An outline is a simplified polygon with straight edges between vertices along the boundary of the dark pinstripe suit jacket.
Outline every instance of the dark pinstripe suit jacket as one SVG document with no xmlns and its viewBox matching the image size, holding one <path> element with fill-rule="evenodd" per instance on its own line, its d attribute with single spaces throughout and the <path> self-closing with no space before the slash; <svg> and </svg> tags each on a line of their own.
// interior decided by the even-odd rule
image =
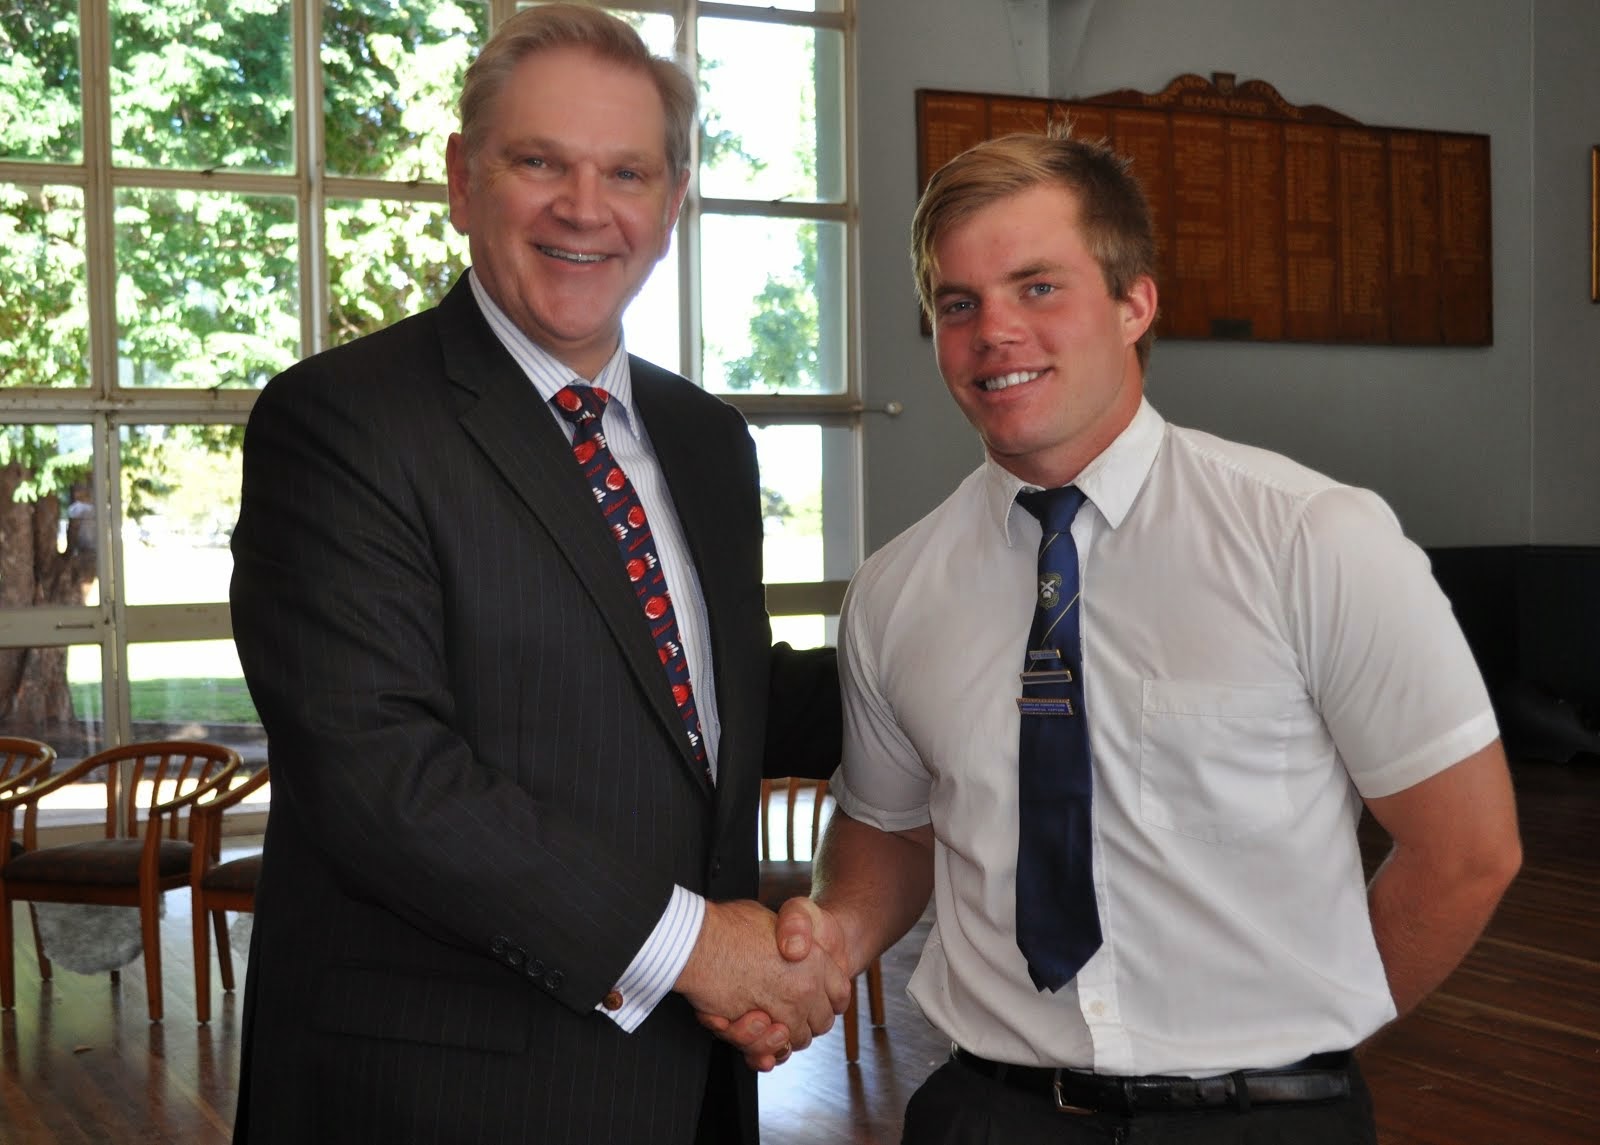
<svg viewBox="0 0 1600 1145">
<path fill-rule="evenodd" d="M 837 758 L 837 695 L 827 663 L 773 654 L 762 594 L 759 497 L 753 446 L 739 413 L 680 378 L 635 359 L 632 388 L 682 520 L 708 606 L 722 734 L 716 790 L 693 767 L 657 655 L 611 539 L 553 417 L 490 331 L 462 280 L 440 307 L 290 368 L 263 391 L 246 430 L 243 509 L 234 536 L 233 625 L 247 680 L 270 739 L 274 789 L 250 963 L 236 1141 L 306 1145 L 311 1142 L 690 1142 L 711 1070 L 723 1123 L 714 1140 L 755 1140 L 754 1078 L 698 1028 L 682 998 L 672 994 L 632 1036 L 593 1011 L 652 929 L 675 882 L 720 899 L 753 895 L 756 798 L 768 742 L 791 750 L 767 761 L 772 774 L 828 772 Z"/>
</svg>

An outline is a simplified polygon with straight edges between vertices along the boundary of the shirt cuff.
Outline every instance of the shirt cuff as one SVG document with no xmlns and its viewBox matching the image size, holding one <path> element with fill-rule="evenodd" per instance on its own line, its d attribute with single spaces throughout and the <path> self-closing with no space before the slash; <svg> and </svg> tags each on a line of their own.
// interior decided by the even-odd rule
<svg viewBox="0 0 1600 1145">
<path fill-rule="evenodd" d="M 669 992 L 687 963 L 703 924 L 706 904 L 704 897 L 675 885 L 662 917 L 612 990 L 596 1008 L 628 1033 L 634 1031 Z"/>
</svg>

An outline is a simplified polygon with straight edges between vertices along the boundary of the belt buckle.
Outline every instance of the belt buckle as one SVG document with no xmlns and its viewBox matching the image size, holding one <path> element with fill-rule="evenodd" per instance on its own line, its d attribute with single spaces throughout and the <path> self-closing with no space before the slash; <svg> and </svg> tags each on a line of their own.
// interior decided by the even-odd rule
<svg viewBox="0 0 1600 1145">
<path fill-rule="evenodd" d="M 1069 1104 L 1063 1098 L 1062 1086 L 1058 1070 L 1058 1074 L 1054 1079 L 1052 1084 L 1055 1107 L 1058 1112 L 1080 1115 L 1091 1115 L 1098 1111 L 1090 1108 Z"/>
</svg>

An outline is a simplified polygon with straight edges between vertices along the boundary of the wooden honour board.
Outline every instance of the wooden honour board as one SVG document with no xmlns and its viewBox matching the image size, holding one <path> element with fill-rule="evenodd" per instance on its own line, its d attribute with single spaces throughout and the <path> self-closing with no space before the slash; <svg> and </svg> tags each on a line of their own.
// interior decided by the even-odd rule
<svg viewBox="0 0 1600 1145">
<path fill-rule="evenodd" d="M 1182 75 L 1156 95 L 1122 91 L 1082 99 L 1061 100 L 928 90 L 917 91 L 919 191 L 940 166 L 975 143 L 1012 132 L 1042 132 L 1065 120 L 1081 138 L 1104 139 L 1129 158 L 1151 204 L 1159 245 L 1161 313 L 1157 333 L 1167 338 L 1415 345 L 1482 346 L 1493 342 L 1489 138 L 1481 135 L 1366 126 L 1321 106 L 1290 106 L 1271 85 L 1218 73 L 1211 79 Z"/>
</svg>

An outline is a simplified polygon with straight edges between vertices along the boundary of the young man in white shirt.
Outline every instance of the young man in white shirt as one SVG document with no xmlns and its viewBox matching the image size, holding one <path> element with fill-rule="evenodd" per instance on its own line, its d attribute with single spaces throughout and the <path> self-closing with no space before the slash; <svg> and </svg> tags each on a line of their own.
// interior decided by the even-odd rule
<svg viewBox="0 0 1600 1145">
<path fill-rule="evenodd" d="M 1142 395 L 1157 308 L 1155 241 L 1147 205 L 1125 162 L 1102 146 L 1066 138 L 1011 136 L 972 148 L 934 176 L 915 215 L 912 250 L 945 384 L 986 445 L 987 459 L 943 505 L 873 556 L 852 582 L 840 638 L 846 730 L 835 815 L 818 857 L 813 897 L 786 906 L 778 936 L 798 957 L 815 937 L 853 975 L 907 931 L 933 895 L 937 918 L 909 992 L 958 1050 L 909 1103 L 905 1142 L 1045 1141 L 1375 1142 L 1371 1104 L 1349 1051 L 1440 983 L 1474 943 L 1521 861 L 1511 785 L 1486 691 L 1447 602 L 1384 502 L 1274 454 L 1167 424 Z M 1024 669 L 1042 527 L 1015 497 L 1071 485 L 1086 497 L 1069 526 L 1079 570 L 1081 645 L 1059 653 L 1078 676 L 1092 778 L 1087 848 L 1100 941 L 1067 980 L 1041 988 L 1018 944 L 1019 725 L 1029 719 Z M 1363 802 L 1393 837 L 1393 851 L 1368 888 L 1354 832 Z"/>
</svg>

